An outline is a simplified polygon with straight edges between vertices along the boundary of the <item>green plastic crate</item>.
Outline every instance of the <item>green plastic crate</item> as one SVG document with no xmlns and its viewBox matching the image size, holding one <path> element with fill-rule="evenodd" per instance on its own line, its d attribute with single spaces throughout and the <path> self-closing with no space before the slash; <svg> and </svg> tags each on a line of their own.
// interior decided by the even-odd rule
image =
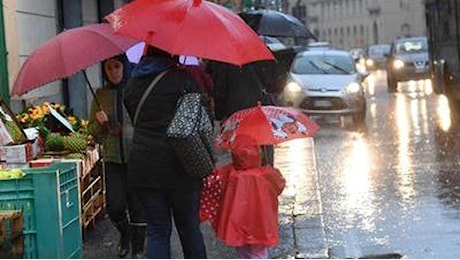
<svg viewBox="0 0 460 260">
<path fill-rule="evenodd" d="M 81 222 L 80 211 L 79 181 L 75 163 L 56 163 L 48 167 L 38 168 L 23 169 L 26 174 L 23 179 L 4 180 L 0 181 L 0 210 L 21 210 L 24 218 L 24 227 L 23 232 L 25 247 L 24 258 L 83 258 Z"/>
</svg>

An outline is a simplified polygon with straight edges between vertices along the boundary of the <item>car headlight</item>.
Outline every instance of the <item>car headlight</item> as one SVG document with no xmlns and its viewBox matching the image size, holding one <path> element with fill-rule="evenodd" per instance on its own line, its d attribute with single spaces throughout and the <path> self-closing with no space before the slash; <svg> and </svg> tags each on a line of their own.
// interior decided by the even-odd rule
<svg viewBox="0 0 460 260">
<path fill-rule="evenodd" d="M 404 62 L 400 60 L 394 60 L 393 65 L 394 68 L 396 69 L 400 69 L 404 67 Z"/>
<path fill-rule="evenodd" d="M 298 93 L 302 91 L 302 87 L 296 82 L 295 81 L 291 81 L 287 84 L 286 88 L 289 92 L 294 93 Z"/>
<path fill-rule="evenodd" d="M 374 61 L 372 59 L 368 59 L 366 60 L 366 64 L 369 68 L 370 67 L 374 66 Z"/>
<path fill-rule="evenodd" d="M 348 94 L 354 94 L 358 93 L 362 91 L 362 89 L 361 85 L 355 82 L 350 83 L 345 89 L 345 92 Z"/>
</svg>

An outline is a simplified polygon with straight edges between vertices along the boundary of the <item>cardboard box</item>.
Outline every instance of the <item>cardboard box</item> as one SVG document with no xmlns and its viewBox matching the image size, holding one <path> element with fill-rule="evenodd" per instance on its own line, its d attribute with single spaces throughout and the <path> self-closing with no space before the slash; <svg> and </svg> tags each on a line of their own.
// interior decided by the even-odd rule
<svg viewBox="0 0 460 260">
<path fill-rule="evenodd" d="M 40 153 L 40 149 L 38 143 L 38 139 L 33 140 L 25 142 L 24 144 L 16 145 L 0 146 L 0 160 L 6 161 L 8 163 L 26 163 L 35 158 Z"/>
<path fill-rule="evenodd" d="M 46 158 L 42 159 L 36 159 L 29 162 L 29 164 L 30 168 L 43 167 L 47 167 L 51 165 L 51 163 L 52 165 L 54 160 L 51 158 Z"/>
<path fill-rule="evenodd" d="M 4 124 L 2 120 L 0 120 L 0 145 L 7 145 L 14 142 L 12 141 L 14 141 L 11 136 Z"/>
<path fill-rule="evenodd" d="M 14 136 L 11 136 L 12 133 L 8 131 L 6 123 L 8 122 L 11 126 L 9 127 L 15 127 L 18 132 L 21 136 L 16 138 L 19 140 L 14 140 L 18 143 L 22 143 L 22 142 L 27 140 L 27 137 L 24 131 L 24 130 L 16 117 L 16 116 L 11 110 L 8 104 L 1 98 L 0 99 L 0 119 L 4 125 L 5 129 L 12 138 Z M 6 143 L 7 140 L 2 141 Z"/>
</svg>

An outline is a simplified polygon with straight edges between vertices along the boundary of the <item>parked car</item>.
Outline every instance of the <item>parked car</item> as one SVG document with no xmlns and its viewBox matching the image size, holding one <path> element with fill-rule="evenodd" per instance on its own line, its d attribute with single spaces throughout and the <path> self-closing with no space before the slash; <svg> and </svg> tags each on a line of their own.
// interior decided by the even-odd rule
<svg viewBox="0 0 460 260">
<path fill-rule="evenodd" d="M 392 43 L 387 65 L 387 76 L 388 92 L 397 92 L 397 83 L 400 81 L 405 81 L 422 79 L 426 79 L 430 77 L 429 66 L 428 43 L 426 37 L 414 37 L 410 38 L 404 38 L 396 40 Z"/>
<path fill-rule="evenodd" d="M 328 42 L 311 42 L 307 44 L 308 50 L 324 50 L 331 49 L 331 44 Z"/>
<path fill-rule="evenodd" d="M 348 51 L 334 50 L 311 50 L 298 53 L 292 64 L 287 85 L 280 96 L 280 99 L 284 105 L 295 107 L 310 115 L 319 114 L 327 115 L 327 114 L 348 116 L 352 116 L 354 123 L 361 124 L 365 122 L 366 108 L 365 92 L 362 82 L 365 76 L 357 72 L 354 60 Z"/>
<path fill-rule="evenodd" d="M 381 44 L 377 45 L 373 45 L 369 46 L 366 52 L 365 58 L 365 62 L 367 70 L 371 71 L 372 70 L 382 69 L 386 69 L 387 63 L 388 54 L 390 53 L 391 45 L 389 44 Z"/>
<path fill-rule="evenodd" d="M 271 51 L 274 51 L 283 50 L 287 48 L 280 40 L 274 37 L 260 35 L 259 37 L 267 46 Z"/>
</svg>

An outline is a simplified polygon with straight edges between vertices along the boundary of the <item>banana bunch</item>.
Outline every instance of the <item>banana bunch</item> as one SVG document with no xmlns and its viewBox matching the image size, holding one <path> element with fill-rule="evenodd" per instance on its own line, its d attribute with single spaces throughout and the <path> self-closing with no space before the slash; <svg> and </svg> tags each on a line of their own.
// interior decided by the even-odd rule
<svg viewBox="0 0 460 260">
<path fill-rule="evenodd" d="M 21 169 L 17 168 L 13 169 L 0 169 L 0 180 L 17 179 L 21 178 L 25 176 L 25 174 Z"/>
</svg>

